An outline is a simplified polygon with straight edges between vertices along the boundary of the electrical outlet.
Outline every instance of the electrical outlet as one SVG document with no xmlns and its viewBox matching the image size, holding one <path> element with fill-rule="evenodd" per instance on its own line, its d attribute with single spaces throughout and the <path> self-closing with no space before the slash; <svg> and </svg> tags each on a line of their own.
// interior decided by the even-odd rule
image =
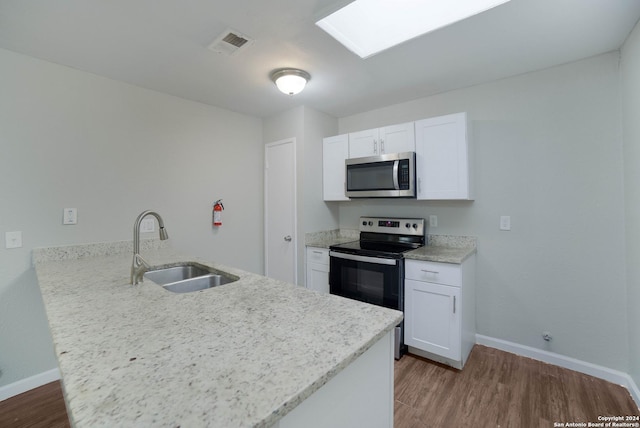
<svg viewBox="0 0 640 428">
<path fill-rule="evenodd" d="M 6 232 L 5 235 L 5 245 L 7 249 L 19 248 L 22 247 L 22 236 L 21 231 L 14 231 L 12 232 Z"/>
<path fill-rule="evenodd" d="M 429 227 L 438 227 L 438 219 L 436 215 L 430 215 L 429 218 Z"/>
<path fill-rule="evenodd" d="M 66 225 L 73 225 L 77 224 L 77 209 L 75 208 L 64 208 L 63 211 L 63 224 Z"/>
<path fill-rule="evenodd" d="M 155 228 L 155 223 L 153 218 L 146 218 L 141 221 L 140 227 L 140 231 L 143 233 L 154 232 Z"/>
<path fill-rule="evenodd" d="M 501 216 L 500 219 L 500 230 L 506 231 L 510 231 L 511 229 L 511 217 L 509 216 Z"/>
</svg>

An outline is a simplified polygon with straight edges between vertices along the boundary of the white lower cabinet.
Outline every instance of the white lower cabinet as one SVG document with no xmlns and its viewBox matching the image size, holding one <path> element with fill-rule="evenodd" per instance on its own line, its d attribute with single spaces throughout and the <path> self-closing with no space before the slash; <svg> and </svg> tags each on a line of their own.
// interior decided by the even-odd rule
<svg viewBox="0 0 640 428">
<path fill-rule="evenodd" d="M 460 360 L 460 319 L 459 308 L 455 308 L 460 302 L 460 288 L 412 280 L 405 280 L 406 295 L 405 312 L 407 316 L 405 338 L 405 344 L 454 360 Z"/>
<path fill-rule="evenodd" d="M 329 250 L 325 248 L 311 247 L 307 247 L 306 254 L 306 288 L 327 294 L 330 292 L 329 285 Z"/>
<path fill-rule="evenodd" d="M 475 266 L 475 254 L 459 265 L 411 260 L 406 260 L 405 269 L 405 325 L 404 342 L 409 348 L 409 352 L 462 369 L 475 342 L 475 295 L 474 288 Z"/>
</svg>

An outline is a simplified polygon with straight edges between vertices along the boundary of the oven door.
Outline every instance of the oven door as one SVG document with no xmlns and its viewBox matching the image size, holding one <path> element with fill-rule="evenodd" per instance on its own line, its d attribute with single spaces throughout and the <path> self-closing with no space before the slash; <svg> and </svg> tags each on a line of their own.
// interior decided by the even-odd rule
<svg viewBox="0 0 640 428">
<path fill-rule="evenodd" d="M 404 265 L 402 259 L 394 259 L 382 258 L 330 251 L 330 293 L 357 300 L 402 311 L 403 307 L 403 289 Z"/>
</svg>

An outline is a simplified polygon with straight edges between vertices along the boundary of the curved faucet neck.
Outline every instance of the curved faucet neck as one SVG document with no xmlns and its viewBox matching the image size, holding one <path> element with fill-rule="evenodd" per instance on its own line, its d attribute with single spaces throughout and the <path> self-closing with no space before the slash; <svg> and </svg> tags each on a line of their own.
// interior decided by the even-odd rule
<svg viewBox="0 0 640 428">
<path fill-rule="evenodd" d="M 146 216 L 151 215 L 157 219 L 159 227 L 159 232 L 160 240 L 164 240 L 168 239 L 168 235 L 166 231 L 162 217 L 154 211 L 146 210 L 139 215 L 134 222 L 133 253 L 133 257 L 131 271 L 131 284 L 135 285 L 142 280 L 142 275 L 149 267 L 148 263 L 140 256 L 140 226 L 142 221 Z"/>
<path fill-rule="evenodd" d="M 133 251 L 137 255 L 140 251 L 140 226 L 142 221 L 146 216 L 151 215 L 157 219 L 160 231 L 159 230 L 161 240 L 167 239 L 166 234 L 164 230 L 164 223 L 162 218 L 156 211 L 146 210 L 139 215 L 136 219 L 134 223 Z"/>
</svg>

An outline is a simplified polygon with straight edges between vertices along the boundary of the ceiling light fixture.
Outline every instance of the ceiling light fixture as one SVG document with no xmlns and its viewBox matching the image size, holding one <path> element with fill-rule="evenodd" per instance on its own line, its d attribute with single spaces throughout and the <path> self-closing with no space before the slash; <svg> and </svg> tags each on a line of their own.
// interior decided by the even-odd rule
<svg viewBox="0 0 640 428">
<path fill-rule="evenodd" d="M 281 68 L 273 71 L 270 76 L 272 81 L 274 82 L 280 91 L 288 95 L 294 95 L 300 93 L 305 87 L 307 83 L 311 78 L 310 74 L 303 70 L 291 68 Z"/>
<path fill-rule="evenodd" d="M 389 48 L 419 36 L 489 10 L 510 0 L 356 0 L 315 23 L 317 25 L 361 58 L 367 58 Z"/>
</svg>

